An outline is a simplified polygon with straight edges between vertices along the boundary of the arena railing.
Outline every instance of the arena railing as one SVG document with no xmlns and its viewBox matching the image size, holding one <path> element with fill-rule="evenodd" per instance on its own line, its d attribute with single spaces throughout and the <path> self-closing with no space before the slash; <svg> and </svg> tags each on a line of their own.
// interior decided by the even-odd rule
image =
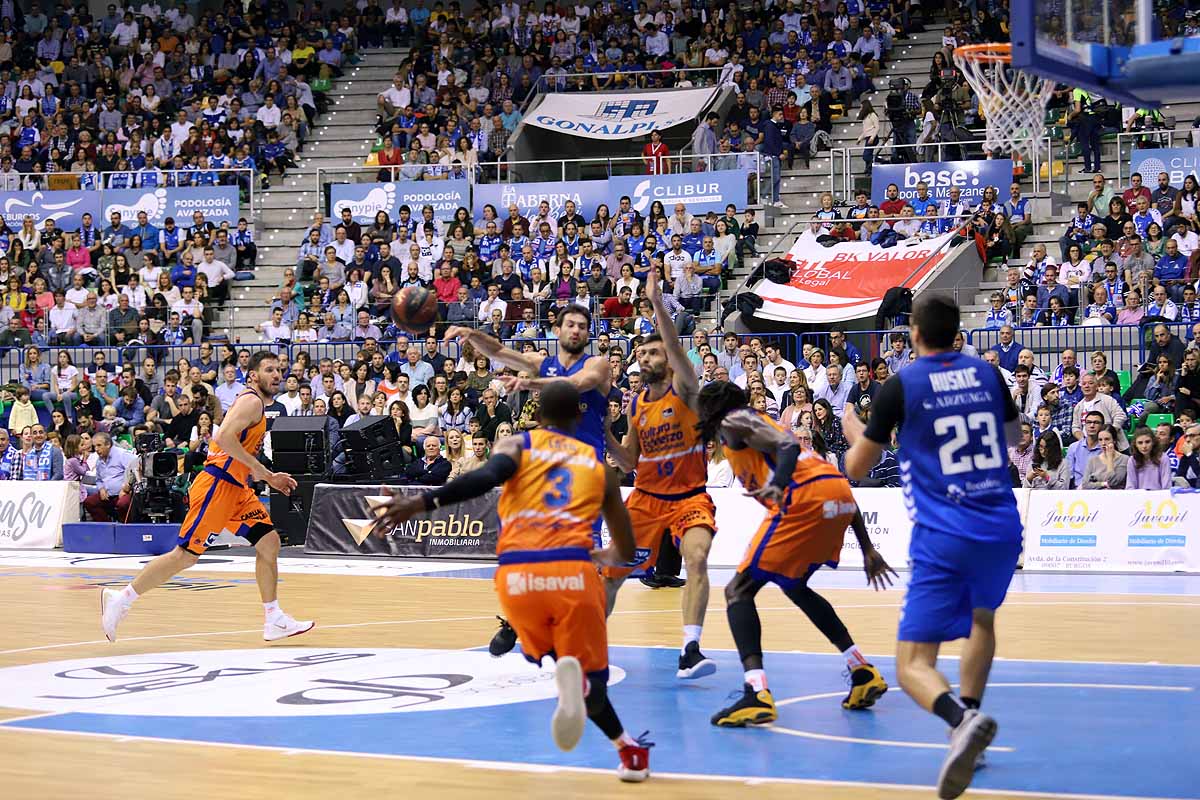
<svg viewBox="0 0 1200 800">
<path fill-rule="evenodd" d="M 830 149 L 829 184 L 835 195 L 840 190 L 842 197 L 848 200 L 853 197 L 856 186 L 856 179 L 870 181 L 870 168 L 861 157 L 868 151 L 873 151 L 875 162 L 892 164 L 896 161 L 880 159 L 881 155 L 890 154 L 898 150 L 914 153 L 916 160 L 912 163 L 922 163 L 926 161 L 921 151 L 927 150 L 936 157 L 935 161 L 944 161 L 951 148 L 962 148 L 961 158 L 984 158 L 983 138 L 953 142 L 936 142 L 925 144 L 894 144 L 883 142 L 872 147 L 853 145 Z M 1048 135 L 1039 140 L 1035 147 L 1032 139 L 1026 141 L 1030 156 L 1034 195 L 1048 194 L 1054 190 L 1053 169 L 1049 169 L 1045 179 L 1040 174 L 1042 165 L 1053 164 L 1053 140 Z M 1007 186 L 1000 187 L 1002 200 L 1007 197 Z M 856 160 L 865 167 L 861 173 L 855 170 Z M 1066 190 L 1065 177 L 1062 190 Z"/>
<path fill-rule="evenodd" d="M 206 188 L 210 184 L 197 184 L 197 176 L 201 173 L 214 173 L 217 177 L 217 185 L 238 186 L 246 195 L 248 212 L 244 215 L 253 226 L 258 208 L 258 171 L 250 168 L 211 168 L 207 170 L 155 170 L 163 179 L 163 184 L 144 186 L 141 173 L 135 170 L 119 171 L 106 171 L 90 174 L 98 176 L 98 185 L 94 189 L 102 194 L 107 190 L 138 189 L 154 190 L 160 188 L 169 190 L 173 188 Z M 129 185 L 112 186 L 114 176 L 120 176 L 119 183 L 125 178 L 130 181 Z M 190 218 L 178 221 L 181 227 L 189 227 Z M 56 173 L 60 175 L 71 175 L 76 173 Z M 106 219 L 99 222 L 104 225 L 108 224 Z M 230 227 L 236 227 L 236 218 Z M 80 185 L 80 189 L 89 189 Z M 77 173 L 82 176 L 88 173 Z"/>
<path fill-rule="evenodd" d="M 1131 132 L 1119 132 L 1116 137 L 1117 187 L 1126 187 L 1131 173 L 1130 167 L 1132 155 L 1140 142 L 1154 142 L 1152 149 L 1178 147 L 1188 148 L 1192 146 L 1192 127 L 1184 130 L 1161 129 Z M 1143 175 L 1143 185 L 1153 191 L 1157 184 L 1157 174 L 1153 175 Z"/>
<path fill-rule="evenodd" d="M 1069 348 L 1076 352 L 1081 369 L 1089 369 L 1091 352 L 1100 351 L 1107 356 L 1110 369 L 1119 370 L 1135 369 L 1142 361 L 1144 325 L 1107 325 L 1092 326 L 1016 328 L 1014 341 L 1034 352 L 1040 366 L 1052 368 L 1058 364 L 1061 352 Z M 1000 329 L 976 328 L 969 331 L 970 341 L 981 353 L 999 343 Z"/>
</svg>

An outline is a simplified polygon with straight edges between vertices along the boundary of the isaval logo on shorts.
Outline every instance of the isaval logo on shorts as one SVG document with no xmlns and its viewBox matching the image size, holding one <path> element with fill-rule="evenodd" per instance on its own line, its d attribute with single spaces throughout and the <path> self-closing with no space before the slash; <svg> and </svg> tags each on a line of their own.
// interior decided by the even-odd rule
<svg viewBox="0 0 1200 800">
<path fill-rule="evenodd" d="M 511 572 L 506 574 L 506 590 L 508 595 L 515 596 L 533 592 L 585 591 L 585 580 L 582 572 L 575 575 L 557 576 L 523 572 Z"/>
</svg>

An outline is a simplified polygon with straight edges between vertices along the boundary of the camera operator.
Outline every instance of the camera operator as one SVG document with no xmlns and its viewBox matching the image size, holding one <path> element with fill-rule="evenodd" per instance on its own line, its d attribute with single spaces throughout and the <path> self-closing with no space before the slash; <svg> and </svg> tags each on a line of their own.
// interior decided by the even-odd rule
<svg viewBox="0 0 1200 800">
<path fill-rule="evenodd" d="M 908 78 L 892 78 L 889 82 L 890 91 L 885 100 L 885 113 L 892 127 L 893 149 L 892 163 L 903 163 L 917 160 L 915 148 L 901 146 L 915 144 L 917 132 L 915 121 L 921 110 L 920 99 L 909 90 L 911 83 Z"/>
<path fill-rule="evenodd" d="M 130 497 L 128 517 L 128 522 L 152 522 L 157 523 L 182 522 L 184 517 L 184 491 L 178 484 L 179 480 L 178 451 L 164 451 L 164 440 L 161 434 L 149 432 L 139 425 L 134 434 L 136 456 L 127 470 L 121 493 Z"/>
</svg>

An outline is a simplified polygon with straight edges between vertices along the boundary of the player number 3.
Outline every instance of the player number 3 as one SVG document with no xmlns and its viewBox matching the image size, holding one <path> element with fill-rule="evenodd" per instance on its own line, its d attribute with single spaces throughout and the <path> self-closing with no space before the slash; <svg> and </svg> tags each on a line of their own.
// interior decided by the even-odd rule
<svg viewBox="0 0 1200 800">
<path fill-rule="evenodd" d="M 547 472 L 547 479 L 551 486 L 551 490 L 543 494 L 543 501 L 548 508 L 556 509 L 564 506 L 570 501 L 570 492 L 572 481 L 572 473 L 566 467 L 557 467 Z"/>
<path fill-rule="evenodd" d="M 939 418 L 934 423 L 934 432 L 938 437 L 950 434 L 951 438 L 939 447 L 938 453 L 942 472 L 947 476 L 960 474 L 973 470 L 988 470 L 1002 467 L 1003 461 L 999 446 L 995 416 L 989 412 L 976 412 L 965 416 L 957 415 Z M 962 452 L 969 444 L 969 433 L 980 433 L 979 444 L 984 451 L 972 454 Z"/>
</svg>

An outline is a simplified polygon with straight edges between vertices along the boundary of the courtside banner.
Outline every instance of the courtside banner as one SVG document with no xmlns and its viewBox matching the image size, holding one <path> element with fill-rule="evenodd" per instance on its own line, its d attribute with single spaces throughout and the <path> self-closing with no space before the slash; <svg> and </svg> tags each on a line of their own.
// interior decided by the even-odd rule
<svg viewBox="0 0 1200 800">
<path fill-rule="evenodd" d="M 556 218 L 564 214 L 564 206 L 567 200 L 574 201 L 578 213 L 590 221 L 600 204 L 609 203 L 610 209 L 615 207 L 610 196 L 610 180 L 585 180 L 581 181 L 484 184 L 475 183 L 473 197 L 474 219 L 482 220 L 484 206 L 490 204 L 497 210 L 499 224 L 509 216 L 508 208 L 513 205 L 517 206 L 521 215 L 528 219 L 537 216 L 540 203 L 544 200 L 549 203 L 551 216 Z M 526 231 L 526 235 L 533 236 L 538 232 Z"/>
<path fill-rule="evenodd" d="M 36 227 L 41 230 L 45 219 L 54 220 L 58 228 L 69 231 L 76 231 L 82 226 L 82 214 L 89 213 L 93 216 L 93 225 L 99 229 L 108 223 L 100 218 L 100 194 L 94 191 L 65 190 L 55 191 L 38 191 L 0 192 L 0 211 L 7 226 L 14 231 L 20 230 L 25 215 L 32 216 Z"/>
<path fill-rule="evenodd" d="M 647 92 L 605 93 L 546 93 L 543 99 L 523 121 L 548 130 L 593 139 L 616 140 L 647 136 L 654 130 L 662 131 L 680 124 L 694 123 L 719 89 L 662 90 Z"/>
<path fill-rule="evenodd" d="M 63 524 L 80 521 L 80 484 L 73 481 L 0 481 L 0 549 L 7 548 L 52 550 L 60 546 Z"/>
<path fill-rule="evenodd" d="M 683 202 L 691 213 L 698 214 L 710 211 L 722 212 L 730 204 L 743 209 L 748 203 L 748 170 L 719 170 L 705 172 L 648 176 L 613 176 L 608 179 L 609 195 L 614 198 L 630 195 L 633 208 L 645 215 L 655 199 L 661 201 L 667 209 L 673 209 L 674 203 Z"/>
<path fill-rule="evenodd" d="M 797 241 L 785 257 L 792 265 L 789 284 L 781 284 L 765 279 L 760 280 L 753 289 L 764 301 L 762 308 L 755 312 L 756 317 L 786 322 L 829 323 L 850 320 L 875 314 L 886 292 L 893 287 L 908 287 L 915 294 L 949 255 L 952 233 L 924 240 L 908 239 L 886 248 L 860 241 L 843 242 L 827 247 L 817 241 L 817 235 L 807 230 Z"/>
<path fill-rule="evenodd" d="M 385 211 L 393 223 L 397 220 L 401 205 L 408 205 L 415 219 L 421 219 L 421 208 L 431 204 L 436 220 L 450 221 L 459 207 L 471 208 L 469 180 L 464 179 L 451 179 L 439 181 L 405 181 L 382 183 L 333 183 L 330 187 L 330 217 L 340 221 L 342 208 L 350 208 L 354 221 L 364 224 L 373 224 L 378 211 Z"/>
<path fill-rule="evenodd" d="M 947 199 L 951 188 L 958 188 L 961 192 L 961 199 L 978 204 L 986 187 L 992 186 L 1002 191 L 1000 197 L 1007 197 L 1007 189 L 1011 183 L 1013 174 L 1012 159 L 986 159 L 965 161 L 931 162 L 911 164 L 882 164 L 875 162 L 872 167 L 871 203 L 878 205 L 886 199 L 886 189 L 889 184 L 894 183 L 899 187 L 899 199 L 908 200 L 917 197 L 917 185 L 922 182 L 927 184 L 929 196 L 938 201 Z"/>
<path fill-rule="evenodd" d="M 1165 491 L 1035 491 L 1030 493 L 1025 541 L 1024 564 L 1027 569 L 1067 571 L 1200 572 L 1200 494 Z"/>
<path fill-rule="evenodd" d="M 1130 166 L 1130 173 L 1139 172 L 1143 178 L 1143 185 L 1149 187 L 1158 187 L 1158 174 L 1165 172 L 1169 175 L 1170 185 L 1178 189 L 1182 187 L 1185 176 L 1200 174 L 1200 148 L 1152 148 L 1150 149 L 1134 149 L 1131 155 Z"/>
<path fill-rule="evenodd" d="M 369 532 L 374 518 L 372 509 L 388 499 L 388 495 L 377 485 L 318 484 L 315 488 L 305 544 L 305 553 L 495 560 L 499 526 L 496 508 L 499 490 L 494 490 L 477 499 L 421 515 L 388 532 L 383 540 Z M 420 493 L 426 487 L 388 487 L 410 495 Z"/>
<path fill-rule="evenodd" d="M 161 227 L 167 217 L 173 217 L 180 227 L 186 228 L 191 226 L 194 212 L 199 211 L 204 214 L 205 221 L 218 225 L 227 221 L 232 229 L 237 224 L 240 209 L 239 190 L 237 186 L 210 186 L 199 187 L 158 188 L 103 190 L 99 195 L 102 206 L 101 228 L 107 226 L 112 213 L 119 213 L 124 223 L 136 223 L 139 212 L 145 212 L 151 225 Z"/>
</svg>

